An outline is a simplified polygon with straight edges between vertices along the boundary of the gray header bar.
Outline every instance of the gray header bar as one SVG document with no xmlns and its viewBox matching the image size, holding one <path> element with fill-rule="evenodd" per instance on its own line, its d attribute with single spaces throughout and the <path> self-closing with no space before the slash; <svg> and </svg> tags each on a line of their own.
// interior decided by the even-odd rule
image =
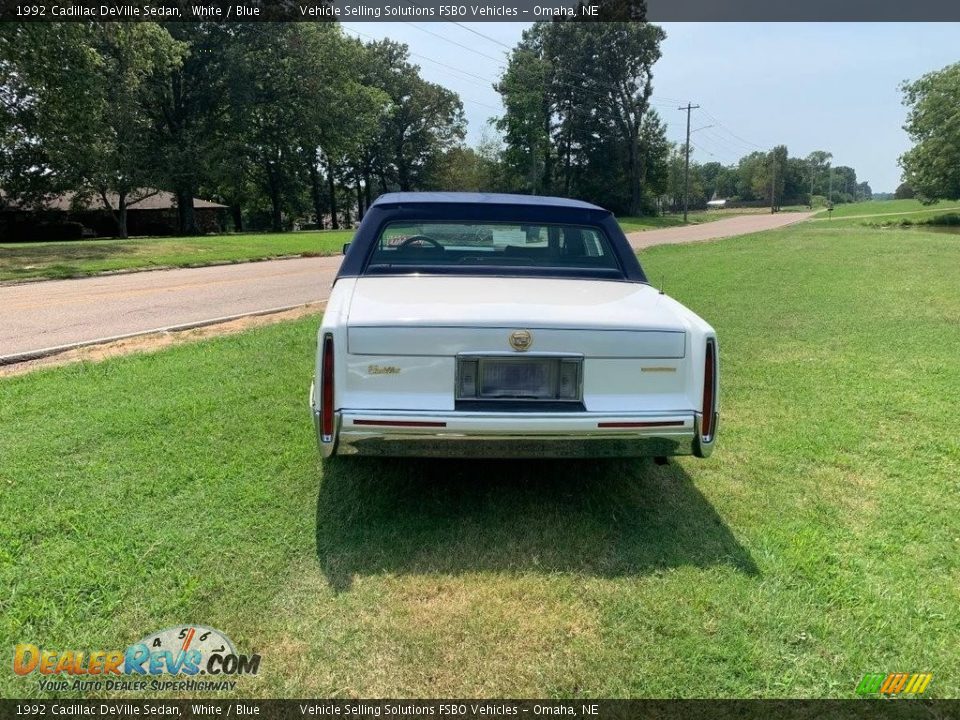
<svg viewBox="0 0 960 720">
<path fill-rule="evenodd" d="M 710 21 L 714 22 L 797 21 L 817 22 L 866 21 L 906 22 L 919 21 L 960 22 L 960 0 L 772 0 L 283 0 L 279 2 L 264 0 L 198 0 L 194 2 L 154 0 L 0 0 L 0 20 L 37 22 L 54 21 L 206 21 L 229 22 L 283 21 L 404 22 L 413 20 L 421 22 L 529 22 L 554 19 L 572 21 Z"/>
</svg>

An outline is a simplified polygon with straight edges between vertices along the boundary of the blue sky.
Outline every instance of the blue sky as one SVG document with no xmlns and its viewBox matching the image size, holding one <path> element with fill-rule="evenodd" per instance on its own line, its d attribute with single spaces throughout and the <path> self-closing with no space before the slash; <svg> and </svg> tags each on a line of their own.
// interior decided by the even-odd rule
<svg viewBox="0 0 960 720">
<path fill-rule="evenodd" d="M 834 163 L 854 166 L 860 179 L 869 181 L 874 191 L 892 191 L 901 180 L 896 158 L 911 145 L 902 127 L 907 110 L 901 104 L 900 82 L 960 61 L 960 24 L 808 23 L 663 23 L 667 38 L 662 47 L 663 56 L 654 69 L 654 103 L 667 124 L 671 140 L 683 140 L 685 114 L 676 109 L 688 100 L 703 107 L 693 113 L 692 128 L 704 128 L 693 133 L 694 156 L 700 161 L 734 162 L 745 153 L 783 143 L 795 157 L 820 149 L 834 153 Z M 498 94 L 490 86 L 500 74 L 507 48 L 514 45 L 527 25 L 520 23 L 477 23 L 458 26 L 451 23 L 344 23 L 344 28 L 366 39 L 388 37 L 408 44 L 424 77 L 456 91 L 462 97 L 469 124 L 468 143 L 476 144 L 489 118 L 502 112 Z"/>
</svg>

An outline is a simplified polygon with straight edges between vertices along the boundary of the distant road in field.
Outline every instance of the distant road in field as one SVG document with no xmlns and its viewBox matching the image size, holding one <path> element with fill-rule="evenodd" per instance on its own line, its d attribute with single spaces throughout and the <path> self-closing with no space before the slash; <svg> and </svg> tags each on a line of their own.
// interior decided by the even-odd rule
<svg viewBox="0 0 960 720">
<path fill-rule="evenodd" d="M 785 212 L 773 214 L 754 214 L 742 215 L 700 224 L 628 233 L 627 237 L 633 247 L 639 249 L 664 244 L 677 244 L 707 241 L 779 228 L 811 218 L 815 212 Z"/>
<path fill-rule="evenodd" d="M 89 344 L 155 331 L 171 330 L 249 314 L 268 312 L 327 299 L 341 256 L 314 258 L 300 258 L 205 267 L 141 272 L 68 280 L 57 280 L 0 286 L 0 362 L 9 362 Z M 631 233 L 628 237 L 635 248 L 644 248 L 652 245 L 702 241 L 781 227 L 807 218 L 813 213 L 784 213 L 772 215 L 744 215 L 698 225 Z"/>
<path fill-rule="evenodd" d="M 859 219 L 870 218 L 908 215 L 917 214 L 945 213 L 960 210 L 960 206 L 954 207 L 932 207 L 920 210 L 902 211 L 894 211 L 879 213 L 848 215 L 837 215 L 833 218 L 821 215 L 815 219 L 819 221 Z"/>
</svg>

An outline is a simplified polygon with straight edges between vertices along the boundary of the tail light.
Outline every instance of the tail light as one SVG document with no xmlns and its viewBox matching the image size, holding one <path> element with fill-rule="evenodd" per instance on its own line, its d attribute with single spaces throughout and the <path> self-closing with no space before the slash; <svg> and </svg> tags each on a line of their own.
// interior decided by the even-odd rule
<svg viewBox="0 0 960 720">
<path fill-rule="evenodd" d="M 717 371 L 715 339 L 707 339 L 705 356 L 704 377 L 702 404 L 701 437 L 705 441 L 709 441 L 712 437 L 714 430 L 716 403 L 716 389 Z"/>
<path fill-rule="evenodd" d="M 323 341 L 322 356 L 321 401 L 321 438 L 323 442 L 329 442 L 333 440 L 334 426 L 334 347 L 332 334 L 325 334 Z"/>
</svg>

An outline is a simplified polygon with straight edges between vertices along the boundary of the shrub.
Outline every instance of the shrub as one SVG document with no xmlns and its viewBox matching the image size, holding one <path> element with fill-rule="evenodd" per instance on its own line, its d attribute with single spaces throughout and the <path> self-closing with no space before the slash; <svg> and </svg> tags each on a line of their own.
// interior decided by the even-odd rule
<svg viewBox="0 0 960 720">
<path fill-rule="evenodd" d="M 948 213 L 925 220 L 921 221 L 923 225 L 942 226 L 960 226 L 960 214 L 956 213 Z"/>
<path fill-rule="evenodd" d="M 74 221 L 64 221 L 60 222 L 41 222 L 23 229 L 23 239 L 32 242 L 75 240 L 84 239 L 85 227 L 82 223 Z"/>
</svg>

